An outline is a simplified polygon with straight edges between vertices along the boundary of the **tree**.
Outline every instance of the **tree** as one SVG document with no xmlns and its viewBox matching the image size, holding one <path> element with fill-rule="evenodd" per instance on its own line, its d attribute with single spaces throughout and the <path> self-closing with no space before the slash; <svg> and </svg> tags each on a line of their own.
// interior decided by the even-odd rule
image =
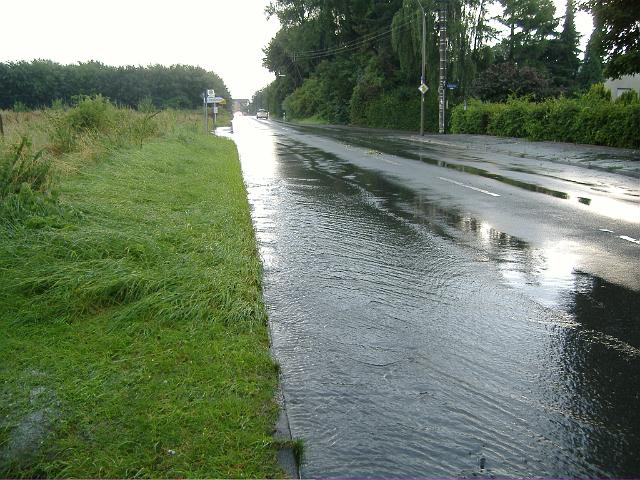
<svg viewBox="0 0 640 480">
<path fill-rule="evenodd" d="M 551 0 L 499 0 L 503 8 L 503 14 L 497 19 L 509 29 L 509 34 L 506 40 L 507 46 L 507 60 L 523 65 L 538 66 L 542 63 L 542 58 L 546 49 L 548 39 L 553 36 L 558 21 L 554 18 L 555 8 Z"/>
<path fill-rule="evenodd" d="M 111 67 L 95 61 L 70 65 L 62 65 L 46 60 L 35 60 L 31 62 L 18 62 L 0 63 L 0 108 L 11 108 L 17 101 L 32 109 L 47 106 L 57 99 L 70 104 L 75 96 L 101 94 L 117 104 L 135 107 L 144 99 L 151 98 L 156 107 L 193 108 L 201 105 L 201 94 L 205 89 L 214 88 L 217 95 L 230 99 L 231 95 L 220 77 L 199 67 L 176 65 L 169 67 L 158 65 L 147 67 Z"/>
<path fill-rule="evenodd" d="M 585 0 L 581 5 L 583 9 L 590 10 L 601 26 L 601 38 L 605 63 L 605 75 L 612 78 L 618 78 L 624 75 L 640 73 L 640 0 Z"/>
<path fill-rule="evenodd" d="M 578 84 L 577 77 L 580 66 L 579 51 L 579 35 L 576 29 L 575 22 L 575 16 L 576 8 L 573 0 L 567 0 L 567 2 L 562 31 L 557 38 L 549 40 L 547 46 L 547 51 L 545 55 L 545 63 L 551 74 L 553 81 L 560 89 L 566 93 L 574 91 L 578 88 Z"/>
<path fill-rule="evenodd" d="M 578 76 L 579 83 L 581 88 L 587 89 L 594 84 L 603 82 L 604 78 L 603 71 L 602 46 L 602 30 L 599 26 L 597 17 L 594 17 L 594 28 L 587 44 L 584 58 Z"/>
</svg>

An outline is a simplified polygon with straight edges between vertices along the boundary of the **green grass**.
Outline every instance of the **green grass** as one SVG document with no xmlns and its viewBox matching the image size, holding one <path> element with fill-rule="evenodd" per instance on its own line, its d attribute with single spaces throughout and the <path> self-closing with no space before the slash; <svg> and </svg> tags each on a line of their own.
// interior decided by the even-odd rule
<svg viewBox="0 0 640 480">
<path fill-rule="evenodd" d="M 148 143 L 139 149 L 115 152 L 99 163 L 86 165 L 76 174 L 64 178 L 59 185 L 59 203 L 55 209 L 26 209 L 19 220 L 0 223 L 0 410 L 0 477 L 271 477 L 283 475 L 276 461 L 277 444 L 271 436 L 278 408 L 273 399 L 278 370 L 269 355 L 265 313 L 261 293 L 261 271 L 236 150 L 232 142 L 183 128 L 166 138 Z"/>
</svg>

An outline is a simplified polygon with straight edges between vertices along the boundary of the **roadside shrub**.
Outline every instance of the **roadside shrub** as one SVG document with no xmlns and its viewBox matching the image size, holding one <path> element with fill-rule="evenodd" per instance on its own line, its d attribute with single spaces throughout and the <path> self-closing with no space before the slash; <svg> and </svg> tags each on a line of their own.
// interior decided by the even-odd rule
<svg viewBox="0 0 640 480">
<path fill-rule="evenodd" d="M 576 101 L 564 98 L 548 100 L 539 107 L 545 110 L 545 117 L 534 119 L 532 118 L 530 122 L 532 125 L 529 137 L 537 140 L 550 140 L 566 142 L 576 142 L 579 135 L 579 123 L 576 121 L 580 113 L 580 107 Z M 539 135 L 535 135 L 539 131 L 543 133 Z"/>
<path fill-rule="evenodd" d="M 619 104 L 628 105 L 636 104 L 640 102 L 640 98 L 635 90 L 630 90 L 623 93 L 616 99 L 615 103 Z"/>
<path fill-rule="evenodd" d="M 603 83 L 597 83 L 592 85 L 586 93 L 582 97 L 582 101 L 595 102 L 611 102 L 611 94 L 610 90 L 605 87 Z"/>
<path fill-rule="evenodd" d="M 382 128 L 390 128 L 404 130 L 417 130 L 420 125 L 420 109 L 419 94 L 414 92 L 414 88 L 401 88 L 382 95 L 375 99 L 369 101 L 364 110 L 364 125 L 371 127 Z M 438 127 L 432 120 L 432 117 L 426 118 L 425 130 L 429 131 Z"/>
<path fill-rule="evenodd" d="M 541 104 L 534 104 L 530 105 L 528 114 L 524 121 L 524 129 L 526 132 L 526 136 L 531 139 L 541 141 L 547 139 L 549 134 L 549 126 L 548 122 L 549 108 L 549 103 L 548 101 Z"/>
<path fill-rule="evenodd" d="M 104 97 L 99 95 L 92 97 L 83 96 L 76 99 L 76 105 L 68 113 L 65 118 L 66 122 L 73 131 L 77 133 L 85 131 L 100 132 L 108 131 L 113 125 L 115 118 L 115 107 Z"/>
<path fill-rule="evenodd" d="M 601 145 L 624 148 L 640 148 L 640 103 L 637 99 L 637 95 L 631 94 L 621 101 L 611 102 L 609 92 L 600 84 L 593 87 L 579 99 L 553 98 L 540 103 L 534 103 L 524 99 L 511 99 L 506 103 L 486 103 L 475 101 L 469 102 L 466 111 L 459 105 L 453 109 L 451 119 L 451 132 L 456 133 L 487 134 L 528 138 L 534 140 L 558 141 Z"/>
<path fill-rule="evenodd" d="M 50 149 L 53 154 L 59 155 L 76 151 L 89 146 L 93 153 L 114 148 L 122 148 L 132 144 L 141 146 L 143 141 L 158 134 L 160 129 L 155 117 L 161 112 L 153 108 L 152 103 L 146 102 L 141 105 L 142 109 L 151 111 L 144 113 L 129 109 L 119 109 L 112 105 L 107 99 L 99 95 L 94 97 L 79 97 L 74 107 L 68 110 L 52 110 L 48 112 Z"/>
<path fill-rule="evenodd" d="M 507 104 L 498 109 L 491 115 L 487 129 L 488 133 L 494 135 L 514 137 L 525 137 L 527 134 L 525 126 L 526 119 L 528 115 L 529 103 L 527 100 L 515 99 L 511 98 Z"/>
<path fill-rule="evenodd" d="M 295 118 L 302 119 L 316 115 L 318 113 L 322 101 L 321 82 L 317 77 L 312 77 L 305 80 L 302 85 L 284 99 L 283 108 L 288 114 L 290 118 Z"/>
<path fill-rule="evenodd" d="M 450 126 L 453 133 L 483 134 L 487 134 L 487 129 L 492 115 L 496 109 L 495 104 L 485 103 L 476 100 L 472 100 L 467 103 L 466 111 L 462 104 L 453 108 L 451 112 Z"/>
<path fill-rule="evenodd" d="M 117 110 L 108 100 L 100 95 L 93 97 L 83 96 L 75 98 L 76 103 L 74 107 L 68 110 L 60 109 L 53 109 L 48 113 L 49 121 L 49 129 L 50 149 L 55 156 L 75 151 L 78 144 L 78 137 L 82 135 L 95 135 L 108 133 L 117 123 Z"/>
</svg>

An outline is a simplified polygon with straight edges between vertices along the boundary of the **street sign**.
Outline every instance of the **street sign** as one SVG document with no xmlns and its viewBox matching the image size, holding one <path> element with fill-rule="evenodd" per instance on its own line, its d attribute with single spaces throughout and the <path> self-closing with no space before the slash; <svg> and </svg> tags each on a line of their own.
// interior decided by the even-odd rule
<svg viewBox="0 0 640 480">
<path fill-rule="evenodd" d="M 421 93 L 424 94 L 428 91 L 428 86 L 426 84 L 422 83 L 418 88 Z"/>
<path fill-rule="evenodd" d="M 447 88 L 451 90 L 454 89 L 455 89 L 459 86 L 458 85 L 457 83 L 447 83 Z"/>
<path fill-rule="evenodd" d="M 216 103 L 216 97 L 212 96 L 208 96 L 206 100 L 208 104 Z"/>
<path fill-rule="evenodd" d="M 226 100 L 222 97 L 217 96 L 215 97 L 214 98 L 214 102 L 212 103 L 221 104 L 226 104 Z"/>
<path fill-rule="evenodd" d="M 208 89 L 207 92 L 207 96 L 210 97 L 215 97 L 215 93 L 214 89 Z"/>
</svg>

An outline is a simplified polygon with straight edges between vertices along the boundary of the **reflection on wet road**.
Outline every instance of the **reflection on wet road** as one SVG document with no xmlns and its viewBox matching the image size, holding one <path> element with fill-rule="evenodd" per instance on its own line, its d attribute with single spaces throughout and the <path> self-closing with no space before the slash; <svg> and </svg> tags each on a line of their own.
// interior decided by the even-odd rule
<svg viewBox="0 0 640 480">
<path fill-rule="evenodd" d="M 274 353 L 281 365 L 284 394 L 293 436 L 304 438 L 306 451 L 301 476 L 459 476 L 463 475 L 546 476 L 640 476 L 640 338 L 637 314 L 640 309 L 640 294 L 575 271 L 561 244 L 537 248 L 457 209 L 443 206 L 436 197 L 416 192 L 319 149 L 300 143 L 253 119 L 239 119 L 234 128 L 263 264 L 265 297 L 269 312 Z"/>
</svg>

